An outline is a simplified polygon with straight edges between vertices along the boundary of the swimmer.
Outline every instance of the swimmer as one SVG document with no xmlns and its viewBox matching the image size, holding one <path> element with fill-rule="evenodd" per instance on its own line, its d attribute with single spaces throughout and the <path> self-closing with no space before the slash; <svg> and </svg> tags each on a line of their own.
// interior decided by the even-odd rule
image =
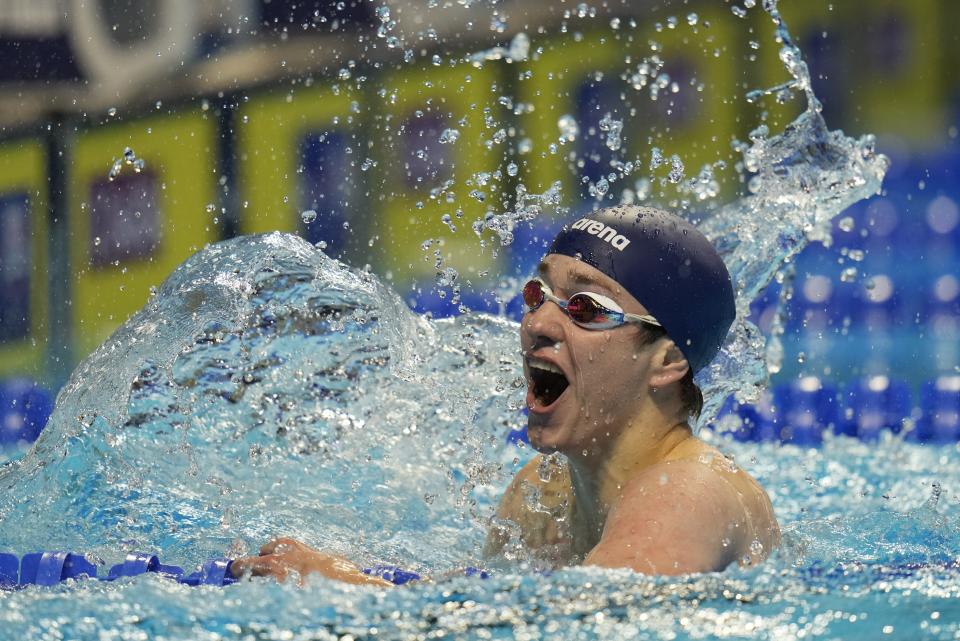
<svg viewBox="0 0 960 641">
<path fill-rule="evenodd" d="M 745 470 L 694 434 L 690 424 L 700 413 L 704 399 L 692 376 L 715 358 L 736 315 L 731 278 L 712 244 L 693 226 L 673 214 L 651 208 L 622 206 L 596 211 L 562 229 L 523 292 L 526 309 L 519 331 L 527 387 L 528 437 L 539 454 L 516 475 L 499 504 L 483 553 L 489 558 L 526 558 L 546 567 L 581 565 L 631 569 L 644 574 L 669 575 L 720 571 L 732 565 L 756 565 L 780 544 L 780 531 L 767 493 Z M 260 555 L 234 561 L 233 573 L 285 577 L 315 573 L 347 582 L 393 585 L 383 579 L 365 574 L 347 560 L 318 552 L 292 539 L 279 539 L 262 547 Z"/>
</svg>

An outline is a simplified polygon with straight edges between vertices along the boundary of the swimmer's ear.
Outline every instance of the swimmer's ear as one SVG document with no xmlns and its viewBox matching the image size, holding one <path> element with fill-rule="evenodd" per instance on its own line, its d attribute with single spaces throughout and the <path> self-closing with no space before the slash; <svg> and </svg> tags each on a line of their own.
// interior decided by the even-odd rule
<svg viewBox="0 0 960 641">
<path fill-rule="evenodd" d="M 672 340 L 666 339 L 658 342 L 655 346 L 655 352 L 651 361 L 651 375 L 649 381 L 650 385 L 655 388 L 661 388 L 683 379 L 690 368 L 687 359 Z"/>
</svg>

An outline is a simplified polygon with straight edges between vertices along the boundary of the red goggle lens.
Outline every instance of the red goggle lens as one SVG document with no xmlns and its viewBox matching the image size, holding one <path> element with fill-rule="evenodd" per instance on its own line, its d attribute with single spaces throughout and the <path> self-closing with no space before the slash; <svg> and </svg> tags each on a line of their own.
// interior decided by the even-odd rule
<svg viewBox="0 0 960 641">
<path fill-rule="evenodd" d="M 523 299 L 528 308 L 534 309 L 540 306 L 544 300 L 544 294 L 540 283 L 535 280 L 530 280 L 524 287 L 522 293 Z"/>
<path fill-rule="evenodd" d="M 591 298 L 582 294 L 576 294 L 570 298 L 567 304 L 566 310 L 569 316 L 575 321 L 579 323 L 589 323 L 594 322 L 602 308 Z"/>
<path fill-rule="evenodd" d="M 571 319 L 578 323 L 587 324 L 598 321 L 598 317 L 603 316 L 607 310 L 596 301 L 586 294 L 575 294 L 561 306 Z M 542 284 L 536 280 L 531 280 L 523 288 L 522 295 L 525 303 L 530 310 L 538 309 L 546 299 Z"/>
</svg>

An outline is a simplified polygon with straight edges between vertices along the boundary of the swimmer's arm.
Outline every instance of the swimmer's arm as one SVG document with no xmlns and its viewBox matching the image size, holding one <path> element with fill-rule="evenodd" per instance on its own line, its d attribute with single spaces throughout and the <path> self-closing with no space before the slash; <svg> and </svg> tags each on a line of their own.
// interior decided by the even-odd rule
<svg viewBox="0 0 960 641">
<path fill-rule="evenodd" d="M 346 583 L 390 587 L 394 584 L 380 577 L 367 574 L 347 559 L 317 551 L 296 540 L 288 538 L 279 538 L 261 547 L 260 555 L 234 560 L 230 567 L 231 573 L 238 578 L 246 576 L 271 576 L 280 581 L 284 581 L 293 576 L 297 577 L 299 584 L 303 585 L 308 575 L 320 575 Z"/>
<path fill-rule="evenodd" d="M 674 575 L 722 570 L 736 560 L 736 551 L 742 546 L 741 533 L 745 530 L 742 513 L 729 485 L 713 471 L 698 462 L 676 461 L 655 466 L 627 486 L 618 505 L 609 515 L 600 541 L 586 557 L 583 564 L 605 567 L 628 568 L 647 574 Z"/>
</svg>

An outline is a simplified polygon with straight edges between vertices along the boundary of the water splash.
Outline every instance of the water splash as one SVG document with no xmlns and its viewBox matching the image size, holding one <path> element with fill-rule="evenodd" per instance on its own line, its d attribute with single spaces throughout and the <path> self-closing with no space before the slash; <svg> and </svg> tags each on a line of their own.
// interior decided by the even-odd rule
<svg viewBox="0 0 960 641">
<path fill-rule="evenodd" d="M 838 131 L 829 130 L 821 114 L 821 105 L 813 92 L 809 71 L 790 35 L 774 0 L 769 0 L 763 5 L 777 26 L 777 38 L 781 43 L 780 58 L 793 80 L 788 85 L 801 90 L 806 100 L 806 110 L 780 133 L 772 136 L 764 125 L 751 132 L 750 143 L 741 147 L 745 169 L 750 173 L 747 196 L 719 209 L 698 226 L 719 249 L 733 277 L 737 300 L 737 319 L 719 358 L 698 377 L 708 399 L 701 424 L 713 416 L 725 397 L 733 392 L 745 400 L 755 400 L 767 383 L 766 344 L 758 329 L 748 320 L 750 304 L 769 283 L 781 266 L 811 242 L 831 243 L 831 221 L 848 206 L 878 193 L 890 161 L 875 149 L 875 137 L 867 135 L 855 140 Z"/>
<path fill-rule="evenodd" d="M 598 123 L 600 131 L 605 132 L 604 140 L 607 147 L 613 151 L 620 149 L 622 142 L 623 121 L 614 119 L 608 111 Z"/>
<path fill-rule="evenodd" d="M 505 60 L 512 63 L 524 62 L 529 58 L 530 40 L 526 33 L 520 32 L 513 37 L 508 47 L 497 46 L 489 49 L 473 53 L 465 59 L 477 68 L 482 67 L 485 62 L 500 60 Z"/>
<path fill-rule="evenodd" d="M 0 470 L 0 548 L 30 550 L 38 539 L 48 546 L 82 550 L 114 561 L 119 550 L 147 547 L 184 560 L 257 545 L 284 530 L 347 554 L 398 560 L 429 559 L 443 567 L 475 554 L 484 533 L 471 488 L 500 478 L 495 448 L 503 443 L 500 431 L 465 430 L 466 425 L 515 425 L 520 419 L 519 369 L 513 324 L 491 317 L 431 323 L 409 311 L 400 298 L 371 275 L 345 267 L 297 237 L 277 233 L 225 242 L 204 249 L 175 271 L 149 303 L 78 367 L 60 395 L 54 415 L 35 446 L 23 459 Z M 356 531 L 382 532 L 379 542 L 357 540 Z M 421 528 L 431 531 L 430 542 L 408 534 Z M 396 463 L 363 465 L 386 457 Z M 439 497 L 427 505 L 424 494 Z"/>
<path fill-rule="evenodd" d="M 558 119 L 557 125 L 560 132 L 559 140 L 560 144 L 574 143 L 580 134 L 580 129 L 576 119 L 573 115 L 565 114 Z"/>
<path fill-rule="evenodd" d="M 145 161 L 137 157 L 135 153 L 130 147 L 126 147 L 121 157 L 114 160 L 108 173 L 108 180 L 112 181 L 120 175 L 126 165 L 133 168 L 134 172 L 141 173 L 145 167 Z"/>
<path fill-rule="evenodd" d="M 348 269 L 293 236 L 274 234 L 210 246 L 179 268 L 147 305 L 80 366 L 62 393 L 49 428 L 26 458 L 0 468 L 0 547 L 25 552 L 42 545 L 77 549 L 113 561 L 130 548 L 162 549 L 167 561 L 193 562 L 207 554 L 248 552 L 273 535 L 288 533 L 360 561 L 392 561 L 438 573 L 474 559 L 497 493 L 527 453 L 502 446 L 503 434 L 522 422 L 515 324 L 482 315 L 435 323 L 409 313 L 398 297 L 371 275 Z M 41 638 L 47 632 L 35 622 L 49 622 L 66 638 L 154 635 L 171 638 L 375 636 L 382 638 L 541 636 L 596 638 L 640 637 L 871 638 L 889 630 L 955 638 L 956 616 L 938 627 L 929 607 L 951 608 L 960 592 L 951 564 L 960 543 L 954 489 L 959 485 L 957 451 L 913 446 L 888 438 L 878 446 L 831 438 L 820 452 L 755 444 L 728 445 L 768 489 L 785 528 L 784 552 L 758 568 L 705 576 L 652 579 L 624 571 L 577 568 L 541 577 L 520 566 L 504 569 L 490 582 L 447 580 L 382 594 L 318 581 L 304 590 L 267 583 L 240 584 L 224 591 L 190 590 L 149 577 L 129 582 L 1 594 L 0 623 L 12 636 Z M 764 380 L 764 338 L 746 320 L 748 304 L 785 259 L 813 240 L 829 241 L 829 220 L 848 204 L 877 191 L 886 163 L 867 138 L 854 140 L 827 129 L 809 85 L 809 77 L 781 22 L 782 58 L 795 75 L 791 83 L 749 97 L 805 95 L 809 108 L 780 135 L 758 130 L 741 152 L 752 179 L 747 197 L 715 211 L 700 225 L 723 251 L 738 286 L 738 323 L 721 358 L 704 377 L 708 398 Z M 479 224 L 510 243 L 514 226 L 560 204 L 559 183 L 536 195 L 518 185 L 515 211 L 491 215 Z M 649 197 L 650 181 L 638 179 L 636 198 Z M 732 8 L 746 15 L 754 0 Z M 775 2 L 764 6 L 779 21 Z"/>
</svg>

